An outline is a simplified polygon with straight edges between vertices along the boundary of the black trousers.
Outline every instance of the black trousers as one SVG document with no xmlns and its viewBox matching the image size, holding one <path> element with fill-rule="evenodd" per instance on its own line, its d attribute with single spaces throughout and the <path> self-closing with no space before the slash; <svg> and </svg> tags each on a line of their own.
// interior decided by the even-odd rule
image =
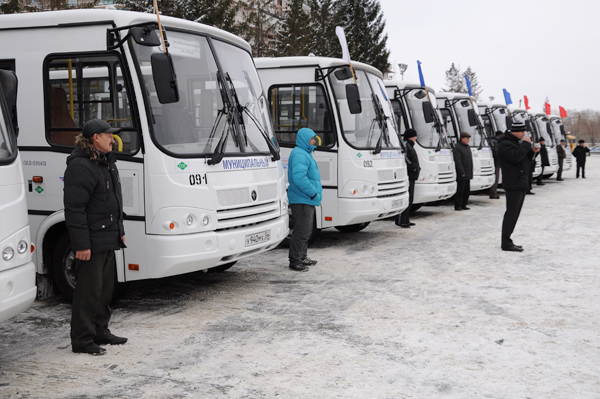
<svg viewBox="0 0 600 399">
<path fill-rule="evenodd" d="M 455 209 L 464 209 L 467 205 L 470 194 L 470 180 L 457 180 L 457 191 L 455 195 L 455 206 L 454 204 Z"/>
<path fill-rule="evenodd" d="M 514 230 L 522 208 L 527 190 L 506 190 L 506 210 L 502 225 L 501 245 L 503 249 L 514 245 L 511 236 Z"/>
<path fill-rule="evenodd" d="M 537 184 L 541 184 L 543 183 L 542 178 L 544 171 L 544 166 L 542 166 L 542 170 L 540 174 L 536 179 Z"/>
<path fill-rule="evenodd" d="M 500 168 L 501 167 L 497 166 L 495 168 L 495 180 L 494 184 L 490 187 L 489 194 L 491 196 L 497 196 L 498 194 L 497 189 L 498 189 L 500 173 Z"/>
<path fill-rule="evenodd" d="M 86 261 L 76 260 L 75 269 L 76 284 L 73 298 L 71 326 L 71 343 L 73 347 L 80 347 L 92 343 L 94 338 L 101 339 L 107 336 L 110 332 L 108 325 L 111 315 L 110 303 L 113 295 L 115 276 L 115 255 L 113 251 L 98 253 L 92 253 L 90 260 Z"/>
<path fill-rule="evenodd" d="M 315 207 L 311 205 L 303 204 L 291 204 L 290 207 L 294 224 L 289 249 L 289 258 L 290 264 L 297 264 L 307 257 L 308 242 L 311 235 L 314 223 Z"/>
<path fill-rule="evenodd" d="M 414 198 L 415 180 L 413 180 L 409 179 L 409 204 L 407 208 L 399 215 L 399 224 L 397 218 L 396 224 L 398 225 L 409 224 L 410 222 L 409 217 L 410 213 L 410 209 L 413 203 Z"/>
<path fill-rule="evenodd" d="M 576 174 L 576 178 L 578 178 L 580 174 L 580 169 L 582 178 L 585 178 L 585 162 L 582 163 L 578 162 L 577 161 Z"/>
<path fill-rule="evenodd" d="M 558 159 L 558 163 L 557 180 L 558 180 L 562 179 L 562 175 L 563 169 L 564 158 L 560 158 Z"/>
</svg>

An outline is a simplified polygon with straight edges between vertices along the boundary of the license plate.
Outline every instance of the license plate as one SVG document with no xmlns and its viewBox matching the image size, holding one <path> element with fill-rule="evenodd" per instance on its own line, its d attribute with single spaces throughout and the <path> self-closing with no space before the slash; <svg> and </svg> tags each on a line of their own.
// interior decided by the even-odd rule
<svg viewBox="0 0 600 399">
<path fill-rule="evenodd" d="M 260 244 L 266 242 L 270 241 L 271 230 L 268 230 L 263 232 L 247 235 L 245 238 L 245 247 L 248 247 Z"/>
<path fill-rule="evenodd" d="M 395 200 L 393 201 L 392 202 L 392 209 L 395 209 L 401 207 L 403 202 L 402 200 Z"/>
</svg>

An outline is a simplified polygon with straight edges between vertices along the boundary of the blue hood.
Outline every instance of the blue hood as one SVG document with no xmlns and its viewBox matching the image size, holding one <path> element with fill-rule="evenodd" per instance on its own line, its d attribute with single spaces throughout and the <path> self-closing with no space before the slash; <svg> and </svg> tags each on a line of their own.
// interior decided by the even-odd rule
<svg viewBox="0 0 600 399">
<path fill-rule="evenodd" d="M 312 130 L 308 128 L 302 128 L 298 130 L 296 140 L 296 146 L 300 147 L 310 153 L 318 147 L 315 145 L 310 145 L 309 143 L 312 138 L 316 136 L 316 133 Z"/>
</svg>

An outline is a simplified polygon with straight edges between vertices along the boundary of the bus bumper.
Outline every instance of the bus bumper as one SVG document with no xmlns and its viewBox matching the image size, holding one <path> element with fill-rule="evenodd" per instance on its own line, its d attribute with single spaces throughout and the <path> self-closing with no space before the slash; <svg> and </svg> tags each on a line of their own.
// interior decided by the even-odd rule
<svg viewBox="0 0 600 399">
<path fill-rule="evenodd" d="M 145 273 L 140 273 L 141 278 L 158 278 L 182 274 L 207 269 L 239 260 L 275 248 L 288 235 L 289 225 L 289 218 L 286 214 L 275 219 L 255 225 L 229 229 L 221 231 L 214 231 L 194 234 L 176 235 L 147 235 L 148 273 L 146 277 L 141 276 Z M 265 234 L 269 234 L 269 238 L 265 240 Z"/>
<path fill-rule="evenodd" d="M 22 312 L 28 308 L 35 299 L 37 291 L 35 283 L 35 266 L 33 262 L 27 262 L 29 263 L 0 272 L 0 322 L 8 319 Z"/>
<path fill-rule="evenodd" d="M 470 192 L 473 192 L 488 189 L 494 184 L 495 180 L 495 173 L 490 175 L 480 175 L 474 176 L 470 183 Z"/>
<path fill-rule="evenodd" d="M 456 181 L 448 183 L 444 183 L 420 184 L 417 182 L 415 186 L 414 200 L 413 203 L 418 204 L 432 202 L 440 200 L 444 200 L 451 197 L 455 194 L 457 189 L 457 185 Z"/>
<path fill-rule="evenodd" d="M 409 201 L 409 194 L 407 192 L 396 196 L 379 198 L 378 197 L 354 199 L 344 198 L 338 198 L 338 209 L 334 212 L 337 217 L 333 217 L 331 221 L 323 220 L 323 227 L 345 226 L 350 225 L 369 222 L 394 216 L 399 214 L 408 207 Z M 323 218 L 328 217 L 327 212 L 323 209 Z"/>
</svg>

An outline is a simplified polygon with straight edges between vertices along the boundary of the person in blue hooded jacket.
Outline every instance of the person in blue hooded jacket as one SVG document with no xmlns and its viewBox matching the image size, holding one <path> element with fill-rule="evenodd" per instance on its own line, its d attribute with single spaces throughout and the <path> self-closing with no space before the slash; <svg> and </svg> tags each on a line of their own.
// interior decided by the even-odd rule
<svg viewBox="0 0 600 399">
<path fill-rule="evenodd" d="M 321 178 L 318 166 L 312 155 L 313 150 L 316 149 L 316 133 L 308 128 L 302 128 L 297 131 L 296 146 L 292 151 L 288 160 L 288 198 L 292 215 L 294 227 L 289 248 L 289 268 L 296 271 L 308 271 L 308 266 L 314 265 L 318 262 L 307 257 L 308 241 L 312 231 L 315 214 L 315 207 L 320 205 L 322 198 L 322 191 Z"/>
</svg>

